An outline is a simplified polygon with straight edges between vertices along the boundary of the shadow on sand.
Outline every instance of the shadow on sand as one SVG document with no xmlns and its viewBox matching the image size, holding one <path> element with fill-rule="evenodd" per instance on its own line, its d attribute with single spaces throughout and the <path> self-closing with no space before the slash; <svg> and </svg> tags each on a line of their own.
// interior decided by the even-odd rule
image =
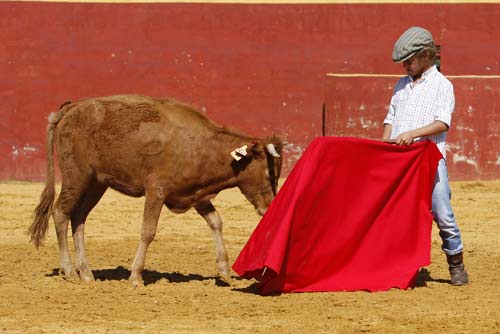
<svg viewBox="0 0 500 334">
<path fill-rule="evenodd" d="M 415 288 L 427 287 L 427 282 L 434 282 L 446 284 L 451 284 L 451 281 L 448 279 L 437 279 L 432 277 L 427 269 L 422 268 L 417 275 L 415 283 Z M 259 290 L 258 285 L 260 283 L 256 282 L 244 288 L 239 288 L 231 289 L 234 291 L 258 295 L 262 295 Z M 262 296 L 275 296 L 283 294 L 281 293 L 278 292 L 267 295 Z"/>
<path fill-rule="evenodd" d="M 230 286 L 217 276 L 205 276 L 197 274 L 185 274 L 176 272 L 170 273 L 164 273 L 152 270 L 143 270 L 142 275 L 144 286 L 155 283 L 162 279 L 165 279 L 172 283 L 184 283 L 194 281 L 200 281 L 215 280 L 215 284 L 218 286 Z M 100 269 L 92 270 L 92 272 L 96 281 L 113 281 L 128 280 L 131 273 L 129 269 L 127 269 L 122 266 L 119 266 L 113 269 Z M 51 273 L 44 275 L 48 277 L 59 276 L 61 270 L 57 269 L 53 269 Z"/>
<path fill-rule="evenodd" d="M 163 278 L 172 283 L 185 283 L 193 281 L 201 281 L 214 280 L 216 285 L 228 287 L 231 286 L 217 276 L 205 276 L 197 274 L 185 274 L 176 272 L 170 273 L 164 273 L 152 270 L 143 270 L 142 277 L 145 285 L 154 284 Z M 113 269 L 98 269 L 92 271 L 95 279 L 99 281 L 111 281 L 128 280 L 131 272 L 122 266 L 119 266 Z M 416 278 L 415 284 L 415 288 L 426 287 L 428 282 L 434 282 L 446 284 L 450 284 L 452 282 L 448 279 L 439 279 L 433 278 L 428 270 L 424 268 L 419 271 Z M 232 290 L 244 293 L 259 295 L 261 294 L 258 288 L 259 282 L 255 282 L 244 288 L 232 288 Z M 44 276 L 50 277 L 59 276 L 59 268 L 55 268 L 52 271 Z M 240 276 L 231 276 L 232 280 L 241 280 Z M 274 295 L 278 295 L 281 293 L 271 294 Z"/>
<path fill-rule="evenodd" d="M 259 283 L 257 282 L 255 282 L 250 285 L 246 287 L 242 288 L 233 288 L 232 290 L 234 291 L 251 294 L 260 295 L 260 292 L 258 288 Z"/>
<path fill-rule="evenodd" d="M 427 286 L 427 282 L 436 282 L 440 283 L 451 284 L 451 281 L 448 279 L 437 279 L 432 277 L 427 269 L 423 268 L 422 268 L 417 275 L 415 286 L 416 288 L 421 287 L 425 287 Z"/>
</svg>

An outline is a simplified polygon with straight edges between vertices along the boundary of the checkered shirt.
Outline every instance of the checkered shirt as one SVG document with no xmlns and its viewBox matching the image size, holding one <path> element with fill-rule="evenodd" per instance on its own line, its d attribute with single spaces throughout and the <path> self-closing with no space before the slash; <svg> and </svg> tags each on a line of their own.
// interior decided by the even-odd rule
<svg viewBox="0 0 500 334">
<path fill-rule="evenodd" d="M 414 82 L 409 75 L 400 79 L 395 86 L 388 113 L 383 123 L 392 125 L 391 139 L 395 139 L 399 134 L 428 125 L 438 120 L 450 126 L 451 122 L 451 117 L 454 110 L 455 101 L 452 83 L 447 79 L 433 66 L 422 74 L 421 78 Z M 429 139 L 435 143 L 445 159 L 446 157 L 446 143 L 447 131 L 440 134 L 419 138 L 420 140 Z"/>
</svg>

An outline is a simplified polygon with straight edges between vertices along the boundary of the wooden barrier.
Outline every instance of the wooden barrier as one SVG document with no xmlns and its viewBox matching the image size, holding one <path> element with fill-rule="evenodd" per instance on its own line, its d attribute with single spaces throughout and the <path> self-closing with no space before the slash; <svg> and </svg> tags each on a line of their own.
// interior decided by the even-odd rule
<svg viewBox="0 0 500 334">
<path fill-rule="evenodd" d="M 497 104 L 500 94 L 500 76 L 475 76 L 471 75 L 459 76 L 448 76 L 453 84 L 456 98 L 456 104 L 447 141 L 447 159 L 450 177 L 454 180 L 489 179 L 500 179 L 500 114 L 497 109 Z M 383 121 L 387 113 L 389 103 L 394 85 L 401 76 L 397 75 L 355 74 L 351 75 L 343 74 L 327 74 L 325 82 L 325 135 L 366 137 L 377 139 L 381 138 L 383 130 Z"/>
</svg>

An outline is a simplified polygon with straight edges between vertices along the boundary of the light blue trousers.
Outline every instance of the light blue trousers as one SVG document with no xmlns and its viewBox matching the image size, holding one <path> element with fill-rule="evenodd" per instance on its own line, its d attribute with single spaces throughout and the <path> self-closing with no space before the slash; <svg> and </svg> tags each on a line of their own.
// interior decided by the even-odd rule
<svg viewBox="0 0 500 334">
<path fill-rule="evenodd" d="M 432 213 L 439 229 L 439 234 L 442 240 L 442 248 L 445 253 L 449 255 L 454 255 L 463 251 L 463 243 L 461 237 L 460 231 L 457 225 L 451 204 L 451 191 L 449 185 L 446 161 L 442 158 L 439 162 L 432 195 Z"/>
</svg>

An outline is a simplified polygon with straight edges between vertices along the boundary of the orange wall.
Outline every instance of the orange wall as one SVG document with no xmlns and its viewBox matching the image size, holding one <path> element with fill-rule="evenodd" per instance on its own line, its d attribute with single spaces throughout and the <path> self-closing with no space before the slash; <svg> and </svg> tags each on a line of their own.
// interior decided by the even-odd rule
<svg viewBox="0 0 500 334">
<path fill-rule="evenodd" d="M 394 40 L 410 25 L 422 25 L 431 30 L 442 47 L 443 69 L 444 74 L 463 74 L 485 75 L 500 74 L 499 4 L 324 4 L 320 5 L 207 4 L 119 4 L 0 2 L 0 150 L 0 179 L 42 179 L 45 172 L 45 131 L 47 115 L 66 100 L 120 93 L 140 93 L 153 96 L 172 96 L 197 106 L 217 122 L 259 136 L 278 134 L 286 140 L 286 170 L 290 169 L 312 139 L 321 134 L 322 122 L 321 112 L 325 86 L 325 73 L 398 73 L 402 69 L 392 63 L 390 57 Z M 484 104 L 498 94 L 498 81 L 494 81 L 491 91 L 478 82 L 475 92 L 457 91 L 457 100 L 464 106 L 474 104 L 474 132 L 462 134 L 471 141 L 485 135 L 482 129 L 486 121 L 497 132 L 496 104 Z M 481 173 L 462 173 L 461 169 L 454 168 L 451 177 L 483 177 Z M 358 105 L 362 94 L 353 92 L 351 99 L 354 106 Z M 481 165 L 490 157 L 475 155 Z M 488 177 L 500 177 L 496 168 Z"/>
</svg>

